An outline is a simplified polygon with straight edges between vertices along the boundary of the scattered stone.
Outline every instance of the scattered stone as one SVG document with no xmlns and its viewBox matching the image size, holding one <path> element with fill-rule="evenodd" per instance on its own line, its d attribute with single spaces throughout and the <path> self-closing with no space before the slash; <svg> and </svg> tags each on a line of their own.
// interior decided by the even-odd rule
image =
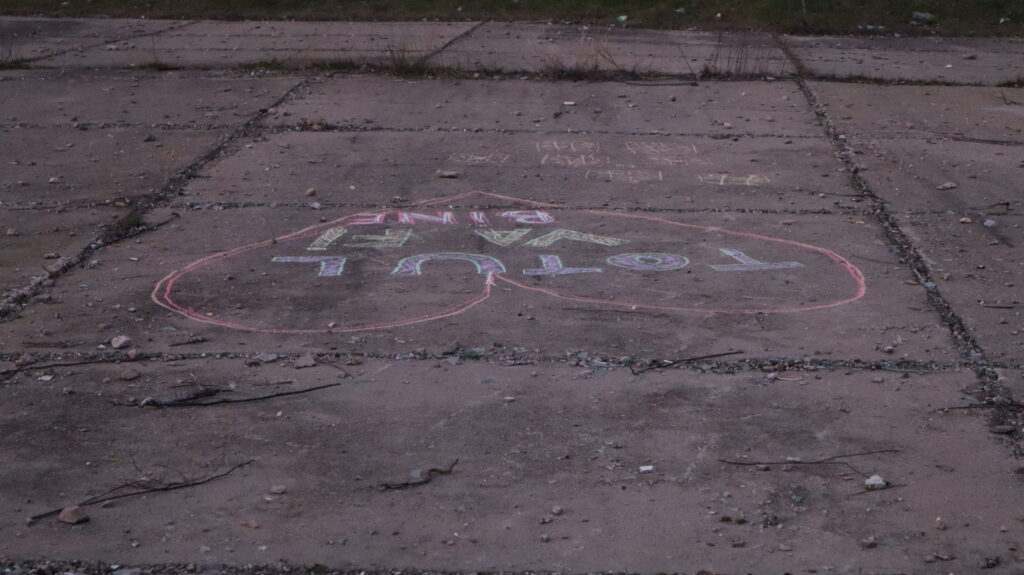
<svg viewBox="0 0 1024 575">
<path fill-rule="evenodd" d="M 560 516 L 564 514 L 565 510 L 562 506 L 561 506 L 556 505 L 551 508 L 551 514 L 555 516 Z"/>
<path fill-rule="evenodd" d="M 71 525 L 83 523 L 89 521 L 89 517 L 77 506 L 72 506 L 63 509 L 57 518 L 62 522 Z"/>
<path fill-rule="evenodd" d="M 989 228 L 993 228 L 997 226 L 998 225 L 996 221 L 991 219 L 985 219 L 983 223 L 983 226 Z"/>
<path fill-rule="evenodd" d="M 985 558 L 981 563 L 980 561 L 979 567 L 983 569 L 989 569 L 997 567 L 1001 564 L 1001 558 L 998 556 L 994 556 Z"/>
<path fill-rule="evenodd" d="M 946 182 L 936 187 L 936 189 L 941 191 L 944 190 L 949 190 L 957 188 L 959 185 L 954 182 Z"/>
<path fill-rule="evenodd" d="M 969 224 L 973 222 L 972 218 L 967 217 L 964 217 L 960 218 L 959 223 L 965 224 Z"/>
<path fill-rule="evenodd" d="M 871 379 L 872 383 L 883 383 L 885 379 L 879 376 L 876 376 Z"/>
<path fill-rule="evenodd" d="M 940 517 L 936 517 L 934 524 L 934 528 L 937 530 L 943 531 L 948 529 L 948 524 Z"/>
<path fill-rule="evenodd" d="M 929 23 L 933 22 L 937 19 L 934 14 L 926 12 L 921 12 L 913 11 L 912 14 L 912 20 L 919 22 Z"/>
<path fill-rule="evenodd" d="M 254 358 L 258 361 L 262 363 L 271 363 L 275 362 L 279 360 L 279 356 L 277 354 L 269 353 L 260 353 Z"/>
<path fill-rule="evenodd" d="M 60 254 L 53 252 L 48 253 L 44 254 L 43 259 L 56 259 L 60 258 Z"/>
<path fill-rule="evenodd" d="M 762 471 L 768 471 L 771 469 L 770 465 L 764 464 L 758 464 L 756 467 L 757 470 Z"/>
<path fill-rule="evenodd" d="M 48 375 L 43 375 L 37 378 L 39 382 L 40 381 L 45 382 L 49 382 L 53 380 L 55 376 L 51 375 L 47 374 Z"/>
<path fill-rule="evenodd" d="M 295 360 L 293 365 L 296 369 L 300 369 L 313 367 L 317 365 L 316 359 L 312 355 L 308 354 L 302 356 L 296 360 Z"/>
<path fill-rule="evenodd" d="M 639 467 L 640 474 L 641 473 L 650 473 L 654 472 L 655 468 L 653 465 L 644 465 Z"/>
<path fill-rule="evenodd" d="M 870 536 L 861 540 L 860 544 L 863 548 L 870 549 L 876 548 L 878 544 L 873 536 Z"/>
<path fill-rule="evenodd" d="M 5 235 L 9 237 L 14 237 L 19 235 L 19 231 L 15 228 L 7 228 L 5 232 Z"/>
<path fill-rule="evenodd" d="M 878 474 L 869 477 L 869 478 L 864 481 L 865 489 L 870 490 L 877 490 L 886 488 L 888 486 L 888 482 Z"/>
<path fill-rule="evenodd" d="M 995 425 L 989 428 L 991 433 L 998 434 L 1010 434 L 1016 432 L 1016 427 L 1012 425 Z"/>
<path fill-rule="evenodd" d="M 577 102 L 573 101 L 565 101 L 564 100 L 563 105 L 568 106 L 575 106 Z"/>
<path fill-rule="evenodd" d="M 550 542 L 551 538 L 550 535 L 546 534 L 542 534 L 541 536 L 540 534 L 540 541 L 545 543 Z"/>
<path fill-rule="evenodd" d="M 139 378 L 141 374 L 137 371 L 132 369 L 127 369 L 121 373 L 120 378 L 124 381 L 132 381 Z"/>
<path fill-rule="evenodd" d="M 279 485 L 273 485 L 270 489 L 270 493 L 277 495 L 285 494 L 288 488 L 284 485 L 277 484 Z"/>
<path fill-rule="evenodd" d="M 240 523 L 241 525 L 252 529 L 256 529 L 260 528 L 260 524 L 257 520 L 253 519 L 241 520 Z"/>
<path fill-rule="evenodd" d="M 460 173 L 456 171 L 446 170 L 437 170 L 435 175 L 439 178 L 448 179 L 455 179 L 459 177 Z"/>
<path fill-rule="evenodd" d="M 110 342 L 111 347 L 115 349 L 124 349 L 130 347 L 133 341 L 127 336 L 123 335 L 118 335 L 111 339 Z"/>
<path fill-rule="evenodd" d="M 309 187 L 305 192 L 305 196 L 310 197 L 315 196 L 316 194 L 316 189 L 312 187 Z"/>
</svg>

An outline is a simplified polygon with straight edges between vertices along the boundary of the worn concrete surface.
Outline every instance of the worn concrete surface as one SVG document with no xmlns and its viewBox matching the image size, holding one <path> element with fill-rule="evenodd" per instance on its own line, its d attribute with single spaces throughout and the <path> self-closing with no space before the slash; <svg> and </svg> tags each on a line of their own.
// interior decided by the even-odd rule
<svg viewBox="0 0 1024 575">
<path fill-rule="evenodd" d="M 677 75 L 695 75 L 701 73 L 729 73 L 739 75 L 781 76 L 791 71 L 791 65 L 770 35 L 755 33 L 743 34 L 671 31 L 629 30 L 618 28 L 490 22 L 485 24 L 461 41 L 430 59 L 432 63 L 462 68 L 533 72 L 559 69 L 582 70 L 594 69 L 612 72 L 631 72 Z"/>
<path fill-rule="evenodd" d="M 243 22 L 217 23 L 197 22 L 160 35 L 128 40 L 47 59 L 45 66 L 88 66 L 115 67 L 136 66 L 211 67 L 251 65 L 261 63 L 299 63 L 311 60 L 360 60 L 415 59 L 425 57 L 473 27 L 474 23 L 436 23 L 422 22 L 391 24 L 343 23 Z"/>
<path fill-rule="evenodd" d="M 1017 508 L 1021 422 L 1013 397 L 1024 392 L 1021 307 L 1020 88 L 893 86 L 766 78 L 716 81 L 562 82 L 468 74 L 397 79 L 387 75 L 238 70 L 238 63 L 271 57 L 345 58 L 363 48 L 380 51 L 408 32 L 407 49 L 441 63 L 490 68 L 488 56 L 514 63 L 536 59 L 536 38 L 560 50 L 602 47 L 622 61 L 672 66 L 670 44 L 692 46 L 697 61 L 721 49 L 713 35 L 592 31 L 541 25 L 408 24 L 182 23 L 182 27 L 142 38 L 126 32 L 98 47 L 0 72 L 0 194 L 0 287 L 0 392 L 7 414 L 0 427 L 0 557 L 91 558 L 125 564 L 181 562 L 207 566 L 285 561 L 341 568 L 682 572 L 975 572 L 984 566 L 1008 573 L 1021 568 L 1022 524 Z M 169 487 L 250 462 L 210 483 L 85 508 L 93 521 L 71 527 L 51 517 L 26 526 L 25 517 L 124 486 Z M 196 70 L 143 69 L 147 40 Z M 150 405 L 199 393 L 243 403 L 161 409 Z M 773 63 L 783 51 L 766 38 L 747 37 L 745 48 Z M 418 469 L 427 484 L 381 490 Z M 877 472 L 887 482 L 881 491 L 864 491 L 864 479 Z M 75 40 L 53 23 L 46 41 Z M 117 334 L 132 338 L 126 348 L 111 348 Z"/>
<path fill-rule="evenodd" d="M 932 82 L 937 83 L 995 85 L 1019 81 L 1024 77 L 1024 43 L 1018 38 L 951 38 L 833 37 L 800 37 L 786 36 L 786 42 L 812 74 L 837 78 L 857 77 L 896 82 Z"/>
<path fill-rule="evenodd" d="M 842 134 L 876 137 L 947 138 L 966 141 L 974 141 L 1020 145 L 1024 140 L 1024 88 L 880 85 L 812 82 L 811 87 L 817 93 Z"/>
<path fill-rule="evenodd" d="M 174 29 L 187 24 L 186 22 L 150 20 L 112 19 L 62 19 L 3 17 L 0 21 L 0 62 L 25 60 L 34 61 L 44 58 L 84 52 L 92 48 L 149 36 Z"/>
<path fill-rule="evenodd" d="M 877 383 L 871 374 L 811 370 L 772 380 L 757 372 L 727 376 L 670 371 L 637 378 L 625 370 L 562 365 L 501 367 L 482 361 L 455 366 L 443 361 L 375 361 L 297 370 L 284 360 L 254 368 L 234 360 L 168 361 L 52 370 L 53 380 L 41 383 L 42 371 L 29 373 L 7 392 L 11 430 L 2 440 L 10 455 L 32 462 L 8 473 L 14 486 L 3 500 L 4 536 L 5 552 L 54 557 L 88 556 L 123 563 L 158 560 L 243 563 L 287 560 L 344 567 L 377 566 L 485 569 L 628 570 L 655 572 L 681 568 L 713 568 L 718 572 L 894 571 L 973 570 L 989 556 L 1014 564 L 1022 529 L 1012 500 L 1020 487 L 1013 462 L 970 413 L 933 411 L 957 403 L 958 389 L 972 387 L 972 373 L 885 375 Z M 75 529 L 52 521 L 26 528 L 19 519 L 53 502 L 90 495 L 86 485 L 107 486 L 144 474 L 153 480 L 210 473 L 252 459 L 255 463 L 210 486 L 90 509 L 91 523 Z M 167 398 L 213 382 L 242 396 L 335 382 L 341 385 L 310 396 L 246 405 L 159 410 L 123 404 L 149 396 Z M 378 491 L 380 483 L 404 481 L 411 469 L 447 466 L 458 458 L 454 472 L 409 490 Z M 896 486 L 890 490 L 864 492 L 862 474 L 878 473 Z M 836 454 L 891 450 L 842 460 L 850 464 L 801 465 Z M 964 486 L 987 495 L 973 506 L 963 506 Z M 128 368 L 139 378 L 123 381 Z"/>
</svg>

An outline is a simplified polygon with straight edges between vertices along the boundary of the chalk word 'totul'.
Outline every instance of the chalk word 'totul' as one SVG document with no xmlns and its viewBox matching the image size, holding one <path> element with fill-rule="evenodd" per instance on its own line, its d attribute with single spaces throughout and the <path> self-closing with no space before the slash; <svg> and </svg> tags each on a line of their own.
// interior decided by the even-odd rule
<svg viewBox="0 0 1024 575">
<path fill-rule="evenodd" d="M 396 276 L 421 276 L 423 263 L 435 261 L 464 261 L 473 264 L 477 274 L 489 276 L 507 273 L 506 265 L 494 256 L 456 252 L 437 252 L 420 254 L 402 258 L 390 274 Z M 662 272 L 683 269 L 691 263 L 686 256 L 666 253 L 624 253 L 607 257 L 604 261 L 610 265 L 631 271 L 642 272 Z M 731 272 L 777 270 L 805 267 L 802 263 L 793 261 L 781 262 L 763 262 L 750 257 L 741 251 L 729 248 L 720 248 L 720 252 L 739 262 L 732 264 L 708 264 L 714 271 Z M 557 276 L 587 273 L 601 273 L 605 270 L 600 267 L 566 267 L 559 255 L 544 254 L 539 256 L 541 267 L 523 269 L 522 274 L 533 276 Z M 275 263 L 297 263 L 318 264 L 318 277 L 341 277 L 348 259 L 340 256 L 278 256 L 271 259 Z"/>
</svg>

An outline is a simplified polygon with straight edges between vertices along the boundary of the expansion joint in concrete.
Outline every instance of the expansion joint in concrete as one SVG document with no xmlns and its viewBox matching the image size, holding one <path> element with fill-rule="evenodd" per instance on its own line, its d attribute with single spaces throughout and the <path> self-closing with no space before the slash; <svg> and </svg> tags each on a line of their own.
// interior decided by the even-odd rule
<svg viewBox="0 0 1024 575">
<path fill-rule="evenodd" d="M 897 250 L 902 262 L 914 275 L 925 290 L 928 303 L 940 316 L 943 323 L 949 331 L 961 355 L 976 375 L 984 393 L 986 402 L 990 402 L 996 406 L 992 413 L 992 424 L 997 425 L 1013 421 L 1019 426 L 1024 420 L 1021 413 L 1012 407 L 1014 403 L 1011 392 L 1001 383 L 995 365 L 988 360 L 984 350 L 952 305 L 941 293 L 928 266 L 916 247 L 899 225 L 898 218 L 891 213 L 886 202 L 873 191 L 870 185 L 859 173 L 859 169 L 853 160 L 854 151 L 849 141 L 840 138 L 838 130 L 819 99 L 804 78 L 806 67 L 782 39 L 775 37 L 780 47 L 790 60 L 797 71 L 796 83 L 806 99 L 810 108 L 816 115 L 834 149 L 836 157 L 850 175 L 849 185 L 871 202 L 875 219 L 880 225 L 887 242 Z M 1024 456 L 1024 445 L 1017 444 L 1013 446 L 1016 454 Z"/>
</svg>

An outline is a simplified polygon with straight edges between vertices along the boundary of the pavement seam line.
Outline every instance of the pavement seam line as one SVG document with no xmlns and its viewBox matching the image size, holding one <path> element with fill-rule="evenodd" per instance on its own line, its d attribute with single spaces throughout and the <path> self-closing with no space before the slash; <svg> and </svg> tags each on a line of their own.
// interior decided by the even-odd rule
<svg viewBox="0 0 1024 575">
<path fill-rule="evenodd" d="M 180 30 L 199 23 L 193 20 L 180 23 L 165 29 L 156 31 L 144 32 L 118 37 L 112 40 L 105 40 L 97 42 L 93 44 L 82 46 L 82 51 L 95 49 L 105 44 L 110 44 L 129 41 L 141 38 L 159 35 L 168 32 Z M 28 58 L 24 60 L 27 63 L 43 63 L 43 61 L 52 58 L 56 58 L 77 50 L 78 48 L 72 47 L 55 53 Z"/>
<path fill-rule="evenodd" d="M 453 45 L 473 35 L 474 32 L 489 22 L 490 21 L 482 20 L 463 32 L 450 39 L 441 46 L 419 59 L 420 63 L 427 63 L 429 60 L 443 52 Z"/>
<path fill-rule="evenodd" d="M 925 290 L 929 306 L 938 313 L 942 322 L 948 329 L 961 355 L 975 374 L 987 401 L 997 408 L 992 410 L 990 425 L 999 425 L 1013 421 L 1019 428 L 1024 417 L 1006 406 L 1014 403 L 1013 394 L 1000 381 L 999 375 L 975 337 L 949 301 L 942 295 L 937 284 L 933 279 L 930 269 L 916 247 L 899 225 L 896 217 L 890 212 L 886 201 L 876 194 L 860 173 L 859 168 L 854 161 L 854 151 L 849 140 L 839 138 L 838 130 L 818 97 L 800 74 L 806 67 L 777 34 L 775 39 L 785 54 L 792 59 L 797 74 L 795 81 L 833 146 L 835 155 L 848 174 L 850 187 L 859 192 L 873 204 L 875 220 L 881 227 L 885 240 L 896 249 L 903 263 L 914 275 Z M 1013 453 L 1018 456 L 1024 456 L 1024 443 L 1017 441 L 1013 443 Z"/>
<path fill-rule="evenodd" d="M 15 317 L 30 303 L 31 299 L 51 283 L 72 269 L 79 266 L 88 258 L 105 247 L 142 234 L 158 227 L 150 224 L 132 225 L 128 222 L 139 221 L 154 208 L 169 202 L 170 198 L 192 180 L 199 171 L 219 158 L 234 142 L 248 134 L 261 131 L 260 122 L 270 109 L 279 105 L 308 83 L 308 78 L 304 77 L 268 106 L 260 109 L 234 131 L 211 149 L 173 175 L 154 193 L 141 196 L 138 204 L 125 216 L 108 228 L 119 231 L 92 241 L 73 256 L 62 258 L 44 270 L 47 274 L 33 277 L 27 286 L 10 290 L 0 301 L 0 324 L 9 321 Z"/>
</svg>

